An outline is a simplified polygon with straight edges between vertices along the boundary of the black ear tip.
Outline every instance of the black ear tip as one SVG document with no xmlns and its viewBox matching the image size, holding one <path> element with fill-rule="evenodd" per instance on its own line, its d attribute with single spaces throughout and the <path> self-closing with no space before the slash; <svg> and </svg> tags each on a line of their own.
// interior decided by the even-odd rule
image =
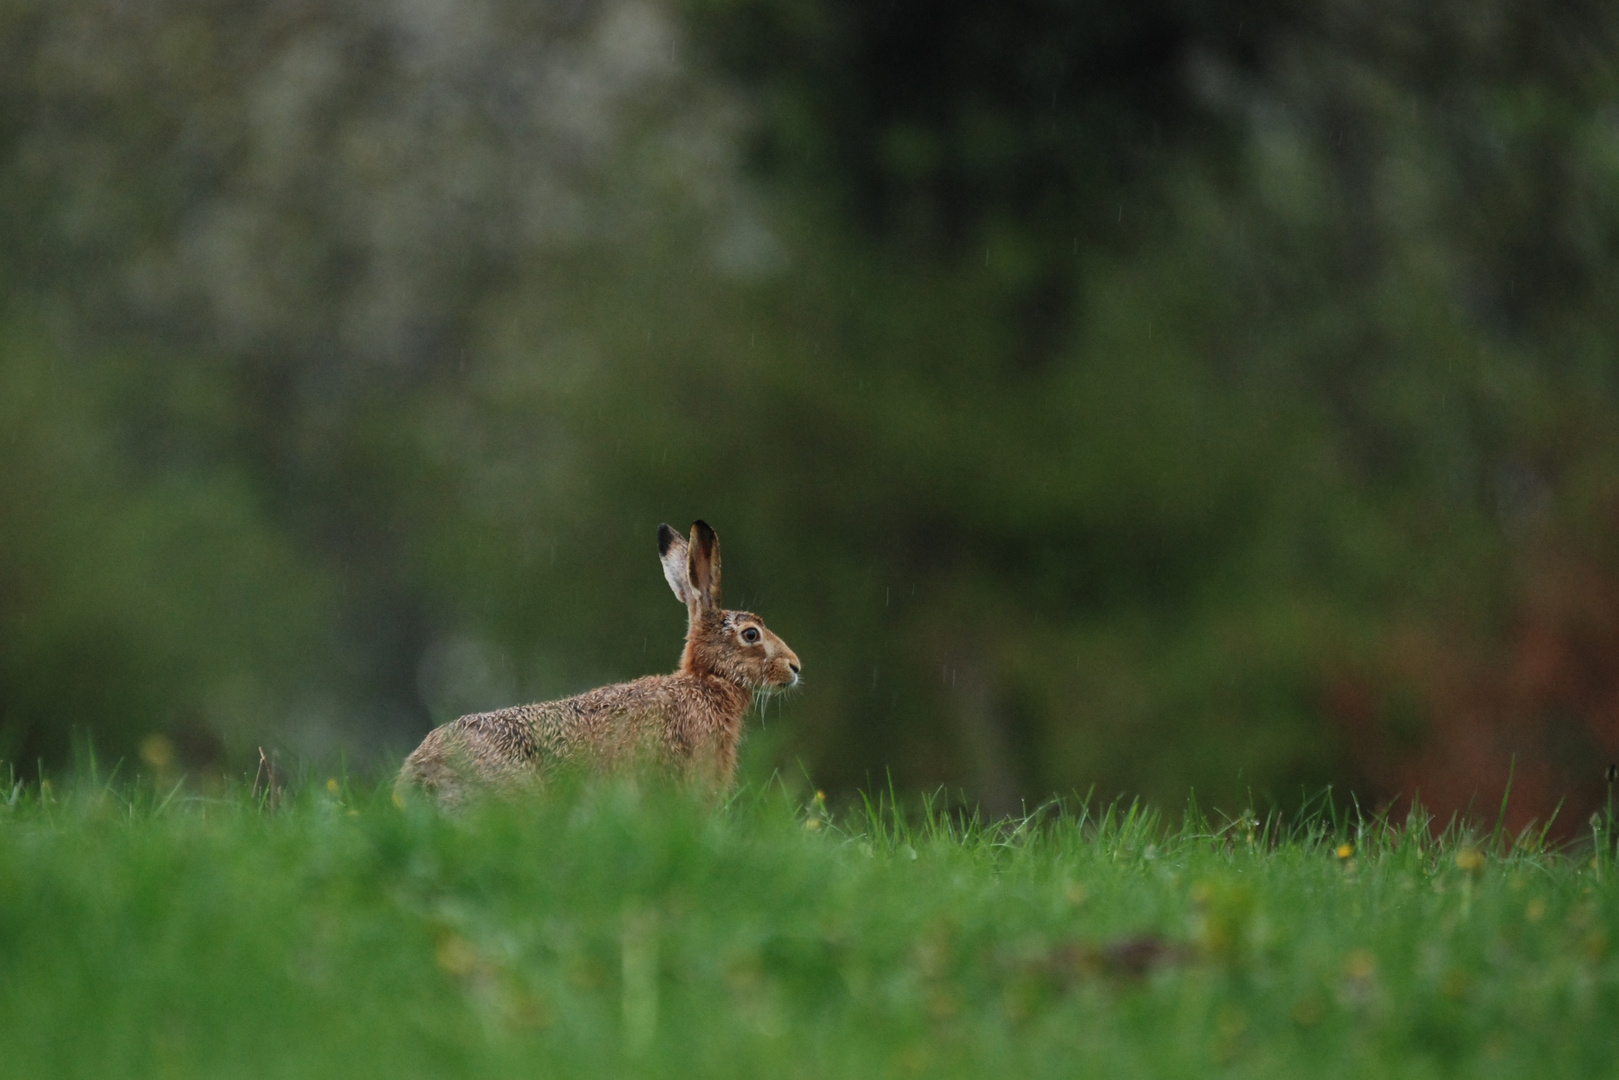
<svg viewBox="0 0 1619 1080">
<path fill-rule="evenodd" d="M 666 555 L 679 535 L 672 527 L 665 523 L 659 525 L 658 536 L 659 556 Z"/>
<path fill-rule="evenodd" d="M 711 542 L 715 537 L 714 530 L 704 521 L 700 519 L 693 523 L 692 527 L 694 532 L 705 541 Z"/>
</svg>

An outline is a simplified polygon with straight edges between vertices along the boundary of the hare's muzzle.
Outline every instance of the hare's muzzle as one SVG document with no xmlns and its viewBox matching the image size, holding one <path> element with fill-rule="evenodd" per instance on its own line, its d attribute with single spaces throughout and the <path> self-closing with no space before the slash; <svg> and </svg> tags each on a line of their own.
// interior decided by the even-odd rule
<svg viewBox="0 0 1619 1080">
<path fill-rule="evenodd" d="M 801 663 L 797 655 L 778 637 L 772 634 L 768 643 L 768 665 L 766 678 L 769 683 L 778 687 L 789 687 L 796 686 L 800 680 Z"/>
</svg>

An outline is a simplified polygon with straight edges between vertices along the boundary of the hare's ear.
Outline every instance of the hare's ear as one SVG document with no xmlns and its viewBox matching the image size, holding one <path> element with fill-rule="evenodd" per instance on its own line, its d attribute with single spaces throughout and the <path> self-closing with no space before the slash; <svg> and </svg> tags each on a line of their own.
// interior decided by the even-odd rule
<svg viewBox="0 0 1619 1080">
<path fill-rule="evenodd" d="M 688 581 L 688 549 L 686 541 L 669 524 L 660 524 L 658 536 L 660 558 L 665 578 L 679 600 L 690 608 L 694 605 L 696 593 Z"/>
<path fill-rule="evenodd" d="M 689 548 L 687 576 L 699 606 L 716 611 L 721 605 L 721 565 L 719 545 L 716 534 L 705 522 L 698 520 L 692 526 Z"/>
</svg>

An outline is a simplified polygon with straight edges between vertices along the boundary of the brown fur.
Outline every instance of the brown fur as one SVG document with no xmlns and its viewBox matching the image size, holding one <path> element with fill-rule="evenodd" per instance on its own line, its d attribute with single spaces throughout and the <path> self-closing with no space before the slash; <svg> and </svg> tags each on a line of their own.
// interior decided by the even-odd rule
<svg viewBox="0 0 1619 1080">
<path fill-rule="evenodd" d="M 797 684 L 800 666 L 797 656 L 752 613 L 720 608 L 720 560 L 717 536 L 700 520 L 693 525 L 689 544 L 665 524 L 659 530 L 660 557 L 670 586 L 688 607 L 688 629 L 679 667 L 673 674 L 649 676 L 563 699 L 465 716 L 432 731 L 404 762 L 396 789 L 402 794 L 417 788 L 449 805 L 480 789 L 512 790 L 539 783 L 556 768 L 575 765 L 594 771 L 622 771 L 648 767 L 720 793 L 732 783 L 745 712 L 755 692 Z"/>
</svg>

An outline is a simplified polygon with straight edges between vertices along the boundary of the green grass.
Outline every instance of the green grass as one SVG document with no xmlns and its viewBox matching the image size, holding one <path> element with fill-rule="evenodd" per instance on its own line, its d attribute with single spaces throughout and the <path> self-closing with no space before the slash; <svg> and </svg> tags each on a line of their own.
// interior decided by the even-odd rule
<svg viewBox="0 0 1619 1080">
<path fill-rule="evenodd" d="M 746 793 L 714 812 L 665 792 L 607 787 L 450 818 L 318 777 L 272 811 L 243 789 L 204 799 L 136 784 L 0 789 L 0 1045 L 5 1075 L 65 1077 L 535 1077 L 1364 1076 L 1613 1076 L 1619 1069 L 1619 893 L 1607 862 L 1493 836 L 1336 816 L 1320 805 L 1295 826 L 1243 817 L 1213 825 L 1194 812 L 1178 826 L 1134 808 L 1078 806 L 989 830 L 926 811 L 897 816 L 885 802 L 832 816 L 774 790 Z"/>
</svg>

